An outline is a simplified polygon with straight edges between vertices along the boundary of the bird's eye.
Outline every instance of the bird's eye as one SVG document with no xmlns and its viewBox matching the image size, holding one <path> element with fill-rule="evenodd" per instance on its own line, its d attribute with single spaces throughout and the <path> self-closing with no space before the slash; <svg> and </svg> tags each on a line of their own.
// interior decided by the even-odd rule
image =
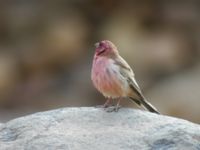
<svg viewBox="0 0 200 150">
<path fill-rule="evenodd" d="M 100 41 L 99 46 L 102 47 L 103 45 L 102 41 L 101 43 Z"/>
</svg>

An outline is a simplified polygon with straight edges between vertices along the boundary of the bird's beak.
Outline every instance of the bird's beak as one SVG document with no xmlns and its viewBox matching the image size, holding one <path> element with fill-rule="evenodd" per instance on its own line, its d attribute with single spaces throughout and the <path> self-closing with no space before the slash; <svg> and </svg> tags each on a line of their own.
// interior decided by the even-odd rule
<svg viewBox="0 0 200 150">
<path fill-rule="evenodd" d="M 93 45 L 97 48 L 99 47 L 99 42 L 98 42 Z"/>
</svg>

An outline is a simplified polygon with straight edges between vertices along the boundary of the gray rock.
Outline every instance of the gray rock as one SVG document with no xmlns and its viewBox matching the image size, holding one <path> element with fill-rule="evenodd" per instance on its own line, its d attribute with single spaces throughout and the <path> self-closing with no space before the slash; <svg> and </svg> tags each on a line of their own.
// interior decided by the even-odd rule
<svg viewBox="0 0 200 150">
<path fill-rule="evenodd" d="M 65 108 L 61 109 L 38 113 L 12 120 L 0 126 L 0 150 L 108 150 L 147 150 L 200 150 L 200 126 L 196 124 L 183 120 L 161 115 L 150 113 L 145 111 L 130 109 L 121 109 L 116 114 L 115 112 L 109 113 L 100 108 Z"/>
</svg>

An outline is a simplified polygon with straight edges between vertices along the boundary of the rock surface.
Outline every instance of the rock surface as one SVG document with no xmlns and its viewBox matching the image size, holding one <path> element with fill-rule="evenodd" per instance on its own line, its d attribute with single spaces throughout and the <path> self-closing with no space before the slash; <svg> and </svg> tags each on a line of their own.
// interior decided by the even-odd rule
<svg viewBox="0 0 200 150">
<path fill-rule="evenodd" d="M 200 126 L 196 124 L 183 120 L 161 115 L 158 115 L 140 110 L 128 109 L 122 108 L 116 114 L 115 112 L 109 113 L 100 108 L 95 108 L 86 107 L 82 108 L 65 108 L 39 113 L 15 119 L 8 122 L 0 126 L 0 150 L 61 150 L 131 150 L 169 150 L 200 150 Z"/>
</svg>

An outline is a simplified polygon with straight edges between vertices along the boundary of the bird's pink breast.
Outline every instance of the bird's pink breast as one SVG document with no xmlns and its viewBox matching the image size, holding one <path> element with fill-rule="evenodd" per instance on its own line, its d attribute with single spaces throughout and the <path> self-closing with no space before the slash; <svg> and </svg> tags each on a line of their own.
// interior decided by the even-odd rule
<svg viewBox="0 0 200 150">
<path fill-rule="evenodd" d="M 101 57 L 94 59 L 92 70 L 92 80 L 96 88 L 106 97 L 110 97 L 114 98 L 123 96 L 124 95 L 124 91 L 122 86 L 122 82 L 119 78 L 117 74 L 118 72 L 115 71 L 113 67 L 113 61 L 105 57 Z"/>
</svg>

